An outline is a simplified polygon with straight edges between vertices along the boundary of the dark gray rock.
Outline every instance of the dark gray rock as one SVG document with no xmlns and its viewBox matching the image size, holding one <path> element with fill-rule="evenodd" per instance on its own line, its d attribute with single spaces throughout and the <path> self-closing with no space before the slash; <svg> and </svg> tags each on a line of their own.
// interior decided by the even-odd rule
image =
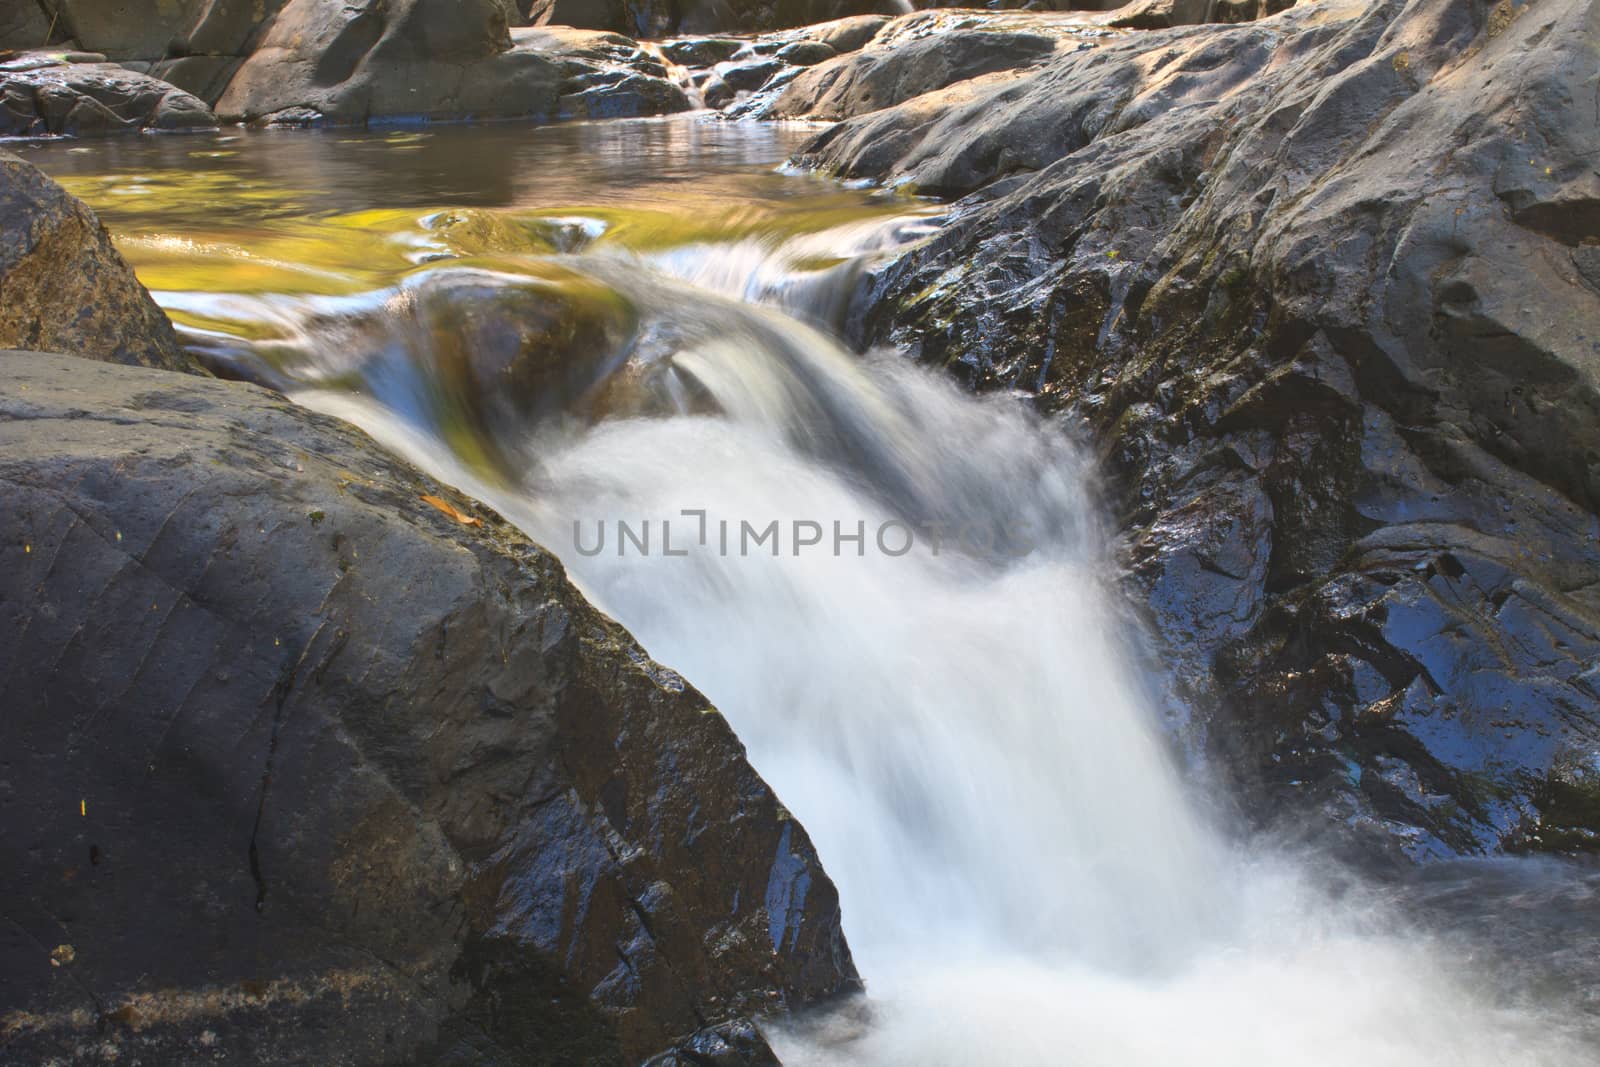
<svg viewBox="0 0 1600 1067">
<path fill-rule="evenodd" d="M 839 54 L 830 46 L 820 41 L 802 40 L 783 46 L 776 54 L 778 59 L 789 64 L 799 66 L 812 66 L 835 57 Z"/>
<path fill-rule="evenodd" d="M 858 987 L 840 929 L 837 898 L 805 835 L 746 762 L 737 738 L 704 698 L 583 601 L 554 558 L 490 513 L 387 456 L 357 431 L 252 386 L 55 356 L 0 354 L 0 663 L 9 691 L 0 727 L 0 1002 L 8 1062 L 43 1062 L 453 1064 L 636 1062 L 673 1047 L 689 1062 L 773 1062 L 746 1017 Z"/>
<path fill-rule="evenodd" d="M 1257 22 L 1113 36 L 1091 49 L 1060 50 L 1036 70 L 969 81 L 840 124 L 819 137 L 801 158 L 831 172 L 966 197 L 942 234 L 872 273 L 852 311 L 859 343 L 896 340 L 980 388 L 1026 390 L 1046 409 L 1077 412 L 1102 444 L 1137 583 L 1171 669 L 1170 707 L 1197 709 L 1192 733 L 1234 778 L 1247 810 L 1276 818 L 1279 829 L 1348 828 L 1376 848 L 1422 857 L 1502 849 L 1596 847 L 1600 808 L 1593 753 L 1600 749 L 1600 293 L 1591 248 L 1600 245 L 1600 127 L 1594 103 L 1594 0 L 1546 0 L 1529 5 L 1383 0 L 1299 6 Z"/>
<path fill-rule="evenodd" d="M 783 118 L 839 119 L 893 106 L 918 96 L 977 76 L 1033 66 L 1053 54 L 1060 38 L 1055 34 L 1008 30 L 1004 23 L 948 26 L 948 16 L 913 15 L 879 32 L 873 45 L 815 66 L 796 77 L 772 106 L 770 117 Z"/>
<path fill-rule="evenodd" d="M 569 29 L 561 26 L 513 30 L 513 37 L 519 50 L 535 50 L 558 58 L 565 75 L 558 101 L 558 118 L 623 118 L 674 113 L 689 109 L 690 103 L 684 89 L 671 79 L 668 68 L 658 56 L 642 48 L 636 40 L 615 33 Z"/>
<path fill-rule="evenodd" d="M 669 60 L 682 66 L 697 67 L 706 67 L 728 60 L 747 46 L 748 42 L 742 39 L 707 37 L 692 37 L 663 42 L 660 46 L 662 52 Z"/>
<path fill-rule="evenodd" d="M 713 76 L 701 85 L 701 95 L 703 103 L 710 108 L 719 109 L 735 102 L 739 92 L 719 77 Z"/>
<path fill-rule="evenodd" d="M 202 100 L 166 82 L 107 63 L 60 63 L 26 69 L 5 69 L 13 64 L 0 65 L 0 136 L 32 136 L 55 135 L 92 136 L 153 130 L 168 131 L 214 128 L 218 120 Z"/>
<path fill-rule="evenodd" d="M 79 352 L 94 359 L 172 369 L 193 369 L 192 362 L 179 346 L 170 323 L 116 251 L 108 234 L 90 209 L 28 163 L 0 149 L 0 346 L 19 346 Z"/>
<path fill-rule="evenodd" d="M 780 1062 L 755 1028 L 745 1020 L 733 1020 L 728 1023 L 702 1030 L 673 1050 L 650 1059 L 644 1067 L 780 1067 Z"/>
<path fill-rule="evenodd" d="M 740 92 L 753 92 L 762 89 L 774 77 L 786 69 L 787 64 L 775 58 L 759 59 L 752 61 L 742 61 L 736 60 L 716 66 L 716 75 L 731 88 Z"/>
</svg>

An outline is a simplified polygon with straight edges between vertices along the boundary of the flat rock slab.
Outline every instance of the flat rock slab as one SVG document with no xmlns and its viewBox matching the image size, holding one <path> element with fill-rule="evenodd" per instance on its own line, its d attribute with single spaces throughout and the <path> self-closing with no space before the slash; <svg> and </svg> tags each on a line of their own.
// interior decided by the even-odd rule
<svg viewBox="0 0 1600 1067">
<path fill-rule="evenodd" d="M 306 1064 L 636 1062 L 669 1048 L 730 1047 L 752 1063 L 767 1053 L 742 1018 L 857 988 L 833 888 L 804 833 L 747 763 L 734 733 L 702 696 L 581 599 L 555 559 L 492 514 L 386 455 L 359 432 L 257 387 L 59 356 L 6 352 L 0 359 L 0 668 L 7 686 L 0 741 L 0 1023 L 8 1061 L 118 1057 L 121 1062 Z"/>
</svg>

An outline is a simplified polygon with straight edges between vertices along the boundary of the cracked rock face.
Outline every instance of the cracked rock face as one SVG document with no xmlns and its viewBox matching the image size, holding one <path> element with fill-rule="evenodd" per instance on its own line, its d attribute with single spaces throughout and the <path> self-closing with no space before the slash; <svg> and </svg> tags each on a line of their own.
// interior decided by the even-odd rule
<svg viewBox="0 0 1600 1067">
<path fill-rule="evenodd" d="M 194 370 L 192 360 L 181 350 L 170 323 L 116 251 L 106 231 L 90 209 L 36 169 L 9 152 L 0 149 L 0 346 L 72 351 L 97 359 L 177 370 Z"/>
<path fill-rule="evenodd" d="M 1243 25 L 1129 33 L 1058 51 L 1040 66 L 967 80 L 843 122 L 818 137 L 801 159 L 839 175 L 880 179 L 961 198 L 940 235 L 874 272 L 853 308 L 857 342 L 896 341 L 980 387 L 1024 390 L 1046 408 L 1078 413 L 1103 446 L 1135 576 L 1169 668 L 1171 708 L 1195 708 L 1191 736 L 1220 758 L 1252 812 L 1279 812 L 1278 826 L 1348 828 L 1366 854 L 1435 856 L 1505 849 L 1593 849 L 1600 840 L 1600 188 L 1599 6 L 1593 0 L 1321 2 Z"/>
<path fill-rule="evenodd" d="M 755 1064 L 769 1053 L 745 1019 L 857 987 L 832 886 L 804 833 L 747 763 L 733 732 L 704 698 L 583 601 L 550 555 L 489 513 L 389 457 L 358 432 L 256 387 L 58 356 L 0 354 L 0 665 L 8 690 L 0 737 L 0 1026 L 8 1059 L 30 1062 L 115 1053 L 124 1062 L 383 1063 L 500 1064 L 685 1057 L 719 1049 Z"/>
</svg>

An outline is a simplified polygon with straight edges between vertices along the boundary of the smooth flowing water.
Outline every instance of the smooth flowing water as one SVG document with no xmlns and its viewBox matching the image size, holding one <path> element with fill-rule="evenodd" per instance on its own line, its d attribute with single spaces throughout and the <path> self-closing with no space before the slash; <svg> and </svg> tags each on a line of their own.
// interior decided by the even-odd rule
<svg viewBox="0 0 1600 1067">
<path fill-rule="evenodd" d="M 852 354 L 835 339 L 860 269 L 936 226 L 938 207 L 777 171 L 797 131 L 684 121 L 368 135 L 257 134 L 34 148 L 30 155 L 99 208 L 143 278 L 212 365 L 280 386 L 303 404 L 347 418 L 433 473 L 491 504 L 560 556 L 589 595 L 716 702 L 748 745 L 751 760 L 810 831 L 841 893 L 846 931 L 870 993 L 864 1002 L 771 1029 L 788 1064 L 1549 1064 L 1594 1062 L 1591 1003 L 1550 959 L 1594 954 L 1593 925 L 1555 921 L 1589 904 L 1589 884 L 1557 865 L 1503 863 L 1448 872 L 1402 907 L 1359 888 L 1327 891 L 1323 864 L 1240 843 L 1217 820 L 1148 708 L 1129 654 L 1106 536 L 1095 519 L 1091 468 L 1064 431 L 1007 398 L 975 399 L 890 353 Z M 1421 906 L 1466 898 L 1479 910 L 1442 907 Z"/>
</svg>

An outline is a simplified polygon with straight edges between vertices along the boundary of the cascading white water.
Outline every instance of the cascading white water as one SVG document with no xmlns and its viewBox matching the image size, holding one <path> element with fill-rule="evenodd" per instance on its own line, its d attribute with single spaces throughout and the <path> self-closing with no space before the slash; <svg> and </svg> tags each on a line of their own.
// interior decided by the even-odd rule
<svg viewBox="0 0 1600 1067">
<path fill-rule="evenodd" d="M 582 586 L 657 657 L 690 677 L 729 716 L 757 766 L 810 831 L 841 895 L 846 931 L 869 989 L 868 1008 L 774 1029 L 772 1037 L 788 1064 L 1553 1064 L 1587 1059 L 1541 1010 L 1492 1001 L 1460 957 L 1393 930 L 1382 915 L 1318 893 L 1296 863 L 1243 854 L 1215 830 L 1169 757 L 1123 652 L 1083 460 L 1063 434 L 1004 399 L 976 400 L 888 355 L 862 361 L 789 313 L 739 301 L 759 297 L 818 322 L 835 317 L 837 286 L 792 284 L 782 258 L 744 246 L 662 256 L 589 258 L 579 266 L 643 309 L 652 341 L 633 369 L 656 404 L 644 417 L 543 424 L 520 452 L 535 458 L 516 489 L 489 483 L 460 464 L 427 427 L 368 398 L 316 391 L 298 399 L 347 418 L 497 508 L 563 557 Z M 619 537 L 618 521 L 653 531 L 649 554 Z M 796 546 L 798 528 L 816 522 L 822 543 Z M 776 520 L 776 540 L 750 544 L 743 523 L 758 535 Z M 834 544 L 834 524 L 865 539 Z M 1004 551 L 982 534 L 1009 530 Z"/>
<path fill-rule="evenodd" d="M 558 554 L 593 598 L 713 698 L 746 742 L 753 762 L 807 827 L 841 893 L 845 927 L 869 996 L 814 1018 L 771 1022 L 773 1040 L 788 1064 L 1272 1065 L 1577 1064 L 1596 1060 L 1595 883 L 1556 863 L 1470 864 L 1385 905 L 1376 889 L 1329 891 L 1322 863 L 1236 842 L 1168 751 L 1125 653 L 1115 578 L 1088 490 L 1092 467 L 1061 432 L 1006 398 L 975 399 L 892 354 L 861 358 L 834 343 L 863 259 L 923 234 L 936 207 L 772 170 L 799 142 L 780 125 L 686 120 L 316 136 L 230 131 L 211 142 L 161 137 L 27 148 L 91 200 L 197 352 L 362 426 L 422 467 L 492 505 Z M 618 521 L 651 526 L 651 553 L 618 555 Z M 780 555 L 765 541 L 740 554 L 742 522 L 761 536 L 776 519 Z M 833 554 L 833 522 L 865 539 Z M 793 555 L 795 521 L 822 540 Z M 605 550 L 587 554 L 603 521 Z"/>
</svg>

